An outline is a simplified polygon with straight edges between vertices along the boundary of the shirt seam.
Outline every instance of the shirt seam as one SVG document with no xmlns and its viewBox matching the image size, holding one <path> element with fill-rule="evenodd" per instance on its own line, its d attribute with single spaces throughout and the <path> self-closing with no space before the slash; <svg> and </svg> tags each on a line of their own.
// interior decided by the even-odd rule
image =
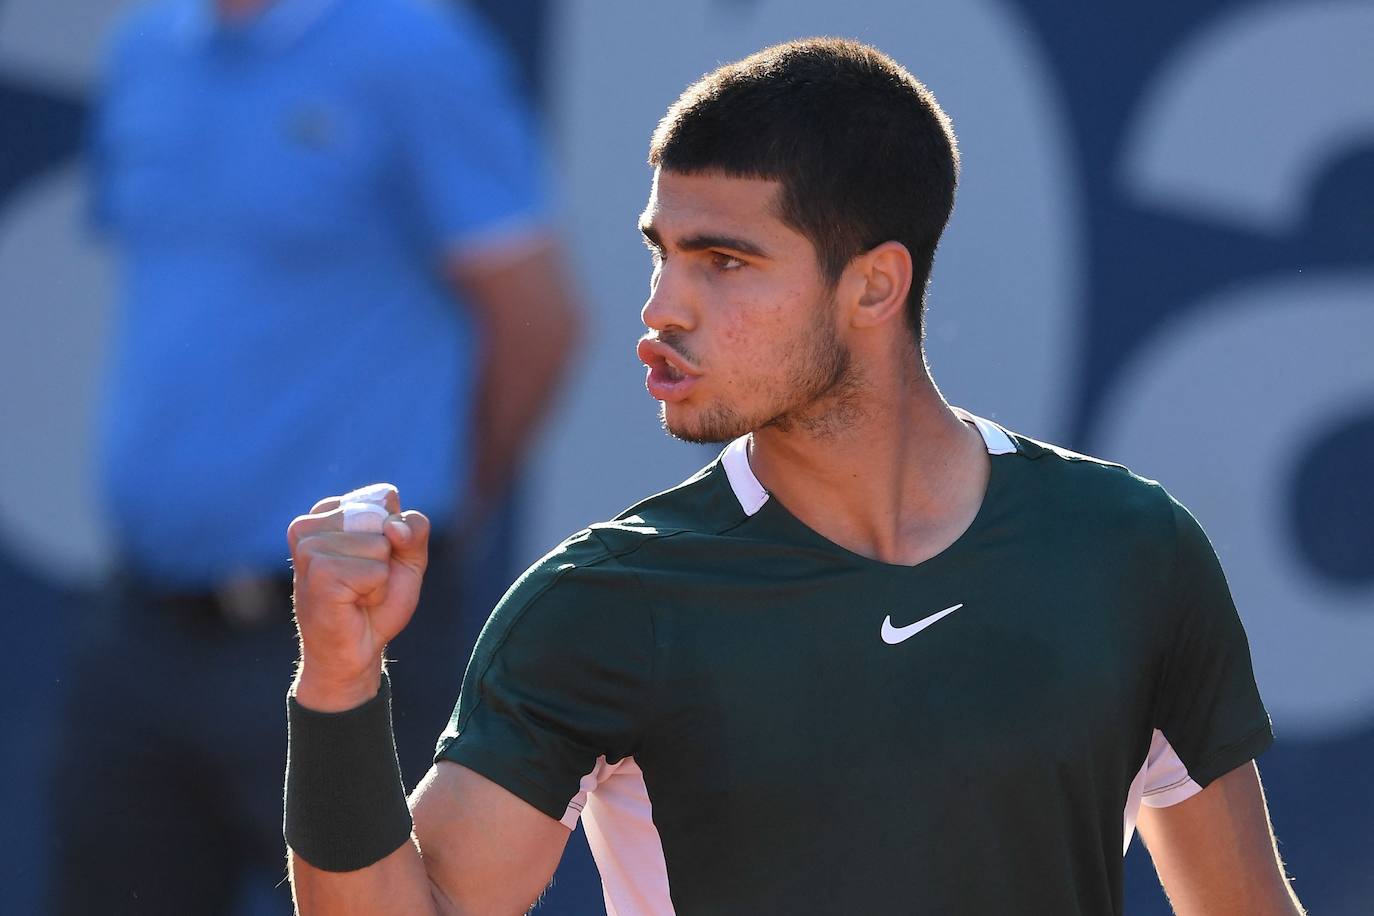
<svg viewBox="0 0 1374 916">
<path fill-rule="evenodd" d="M 1142 793 L 1143 797 L 1151 797 L 1171 791 L 1179 787 L 1192 780 L 1191 775 L 1187 773 L 1185 767 L 1185 775 L 1166 785 L 1153 788 L 1147 790 Z"/>
<path fill-rule="evenodd" d="M 711 530 L 699 530 L 682 528 L 641 538 L 640 541 L 622 550 L 617 551 L 608 546 L 596 532 L 594 528 L 588 529 L 608 553 L 609 557 L 619 562 L 623 558 L 629 556 L 652 543 L 657 543 L 684 534 L 708 534 L 715 536 L 729 533 L 751 520 L 752 516 L 747 516 L 722 528 Z"/>
<path fill-rule="evenodd" d="M 642 594 L 648 614 L 648 623 L 650 632 L 649 661 L 649 689 L 646 695 L 641 725 L 635 738 L 631 743 L 632 750 L 625 756 L 632 756 L 640 747 L 659 706 L 660 685 L 658 653 L 657 622 L 657 611 L 650 591 L 644 583 L 637 570 L 621 562 L 620 555 L 615 553 L 593 529 L 588 530 L 608 554 L 622 569 L 631 575 Z"/>
<path fill-rule="evenodd" d="M 603 555 L 583 563 L 570 565 L 558 571 L 529 598 L 524 603 L 491 649 L 483 663 L 480 671 L 476 672 L 473 684 L 478 690 L 477 698 L 470 709 L 454 724 L 459 735 L 485 699 L 485 693 L 482 688 L 490 668 L 511 634 L 522 621 L 524 617 L 544 595 L 567 575 L 574 570 L 594 567 L 609 559 L 618 559 L 612 554 L 608 552 Z M 595 538 L 604 551 L 605 545 L 600 538 Z M 593 533 L 587 528 L 589 534 Z"/>
</svg>

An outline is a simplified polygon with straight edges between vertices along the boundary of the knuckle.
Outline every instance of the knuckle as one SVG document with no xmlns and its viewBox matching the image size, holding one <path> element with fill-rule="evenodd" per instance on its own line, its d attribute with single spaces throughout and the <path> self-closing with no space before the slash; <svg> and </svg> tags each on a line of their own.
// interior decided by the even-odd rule
<svg viewBox="0 0 1374 916">
<path fill-rule="evenodd" d="M 310 510 L 310 514 L 317 514 L 339 501 L 339 496 L 327 496 L 315 502 Z"/>
</svg>

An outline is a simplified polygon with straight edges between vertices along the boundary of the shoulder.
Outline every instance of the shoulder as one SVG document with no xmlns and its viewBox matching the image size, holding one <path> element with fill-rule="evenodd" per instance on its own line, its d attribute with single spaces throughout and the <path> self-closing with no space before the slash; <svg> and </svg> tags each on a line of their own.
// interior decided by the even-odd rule
<svg viewBox="0 0 1374 916">
<path fill-rule="evenodd" d="M 510 624 L 535 605 L 547 605 L 559 599 L 565 599 L 586 588 L 588 584 L 615 575 L 617 571 L 613 555 L 588 527 L 571 535 L 534 563 L 518 577 L 498 603 L 493 617 L 505 617 Z"/>
<path fill-rule="evenodd" d="M 634 590 L 636 570 L 666 549 L 671 550 L 675 543 L 723 533 L 747 519 L 717 459 L 678 485 L 639 501 L 610 520 L 595 523 L 568 537 L 528 569 L 509 590 L 501 605 L 527 606 L 536 603 L 562 603 L 570 597 L 582 598 L 589 589 L 612 587 Z"/>
<path fill-rule="evenodd" d="M 1141 475 L 1121 463 L 1077 452 L 1062 446 L 1009 432 L 1023 463 L 1022 480 L 1026 489 L 1052 503 L 1055 510 L 1084 522 L 1111 527 L 1123 533 L 1129 530 L 1172 544 L 1179 510 L 1186 512 L 1158 481 Z"/>
<path fill-rule="evenodd" d="M 490 670 L 560 672 L 611 669 L 636 672 L 636 678 L 653 668 L 655 615 L 652 596 L 645 586 L 645 572 L 683 562 L 678 548 L 701 535 L 708 536 L 745 517 L 736 500 L 733 515 L 728 505 L 733 495 L 717 460 L 676 487 L 643 500 L 610 521 L 594 524 L 568 537 L 524 572 L 497 604 L 481 634 L 469 672 L 480 679 Z"/>
<path fill-rule="evenodd" d="M 1036 518 L 1044 520 L 1047 514 L 1097 545 L 1111 544 L 1137 558 L 1146 568 L 1169 575 L 1176 596 L 1201 590 L 1210 592 L 1224 586 L 1224 575 L 1208 537 L 1193 513 L 1158 481 L 1137 474 L 1125 465 L 1080 453 L 1011 432 L 1023 468 L 1017 480 L 1034 504 Z"/>
<path fill-rule="evenodd" d="M 636 683 L 651 670 L 654 651 L 653 619 L 647 596 L 636 576 L 622 566 L 590 529 L 583 529 L 562 542 L 522 574 L 496 605 L 479 635 L 466 675 L 463 697 L 471 701 L 479 694 L 478 685 L 504 682 L 564 687 L 575 681 L 585 686 L 592 673 L 618 671 Z"/>
<path fill-rule="evenodd" d="M 725 473 L 721 459 L 717 458 L 681 483 L 632 505 L 612 520 L 591 526 L 590 530 L 614 556 L 625 561 L 645 552 L 655 554 L 664 549 L 672 550 L 673 544 L 721 535 L 748 519 Z"/>
</svg>

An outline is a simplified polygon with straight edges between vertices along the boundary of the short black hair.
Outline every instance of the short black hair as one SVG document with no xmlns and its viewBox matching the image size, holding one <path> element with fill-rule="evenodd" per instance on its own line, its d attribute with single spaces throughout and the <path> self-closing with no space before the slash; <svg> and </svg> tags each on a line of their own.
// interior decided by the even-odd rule
<svg viewBox="0 0 1374 916">
<path fill-rule="evenodd" d="M 959 169 L 958 148 L 950 121 L 930 91 L 898 63 L 875 48 L 850 40 L 823 36 L 775 45 L 707 74 L 686 89 L 659 122 L 650 144 L 649 163 L 665 170 L 689 174 L 717 172 L 731 176 L 770 179 L 782 183 L 779 218 L 812 241 L 823 273 L 833 286 L 854 257 L 888 240 L 901 242 L 913 256 L 914 278 L 906 309 L 907 322 L 918 342 L 922 339 L 925 293 L 937 244 L 952 210 Z"/>
</svg>

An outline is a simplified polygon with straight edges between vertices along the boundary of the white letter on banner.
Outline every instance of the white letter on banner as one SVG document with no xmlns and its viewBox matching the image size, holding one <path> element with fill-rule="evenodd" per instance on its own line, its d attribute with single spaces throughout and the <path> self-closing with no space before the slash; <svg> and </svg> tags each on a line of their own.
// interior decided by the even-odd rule
<svg viewBox="0 0 1374 916">
<path fill-rule="evenodd" d="M 1159 479 L 1196 512 L 1219 550 L 1250 637 L 1260 685 L 1280 732 L 1323 737 L 1363 726 L 1374 713 L 1374 589 L 1327 581 L 1301 562 L 1283 506 L 1298 463 L 1313 442 L 1343 420 L 1368 410 L 1374 395 L 1374 274 L 1359 269 L 1261 277 L 1210 297 L 1167 326 L 1119 373 L 1098 417 L 1095 449 Z M 1135 197 L 1170 211 L 1271 233 L 1299 228 L 1308 187 L 1323 165 L 1374 135 L 1374 60 L 1367 37 L 1374 34 L 1374 7 L 1348 2 L 1244 9 L 1188 46 L 1147 95 L 1124 156 L 1124 182 Z M 1350 485 L 1371 486 L 1364 476 Z"/>
</svg>

